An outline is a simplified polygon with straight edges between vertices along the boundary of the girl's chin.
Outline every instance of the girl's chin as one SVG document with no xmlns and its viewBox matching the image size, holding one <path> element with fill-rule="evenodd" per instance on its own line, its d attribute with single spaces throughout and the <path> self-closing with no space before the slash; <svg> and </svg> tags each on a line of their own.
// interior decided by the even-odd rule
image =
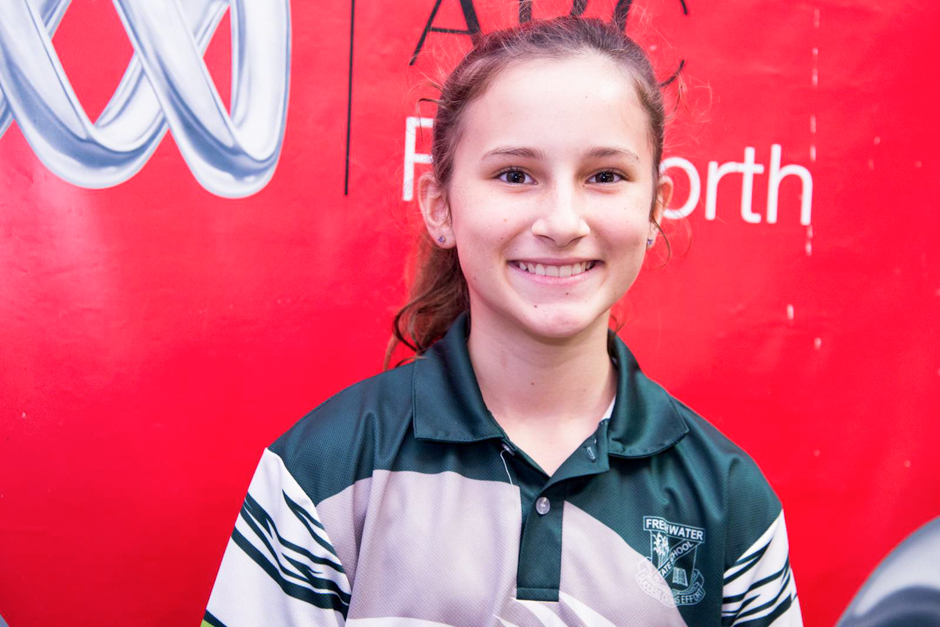
<svg viewBox="0 0 940 627">
<path fill-rule="evenodd" d="M 526 317 L 525 325 L 531 334 L 549 339 L 560 340 L 573 338 L 593 330 L 598 324 L 606 329 L 609 310 L 602 312 L 598 315 L 583 311 L 568 311 L 569 308 L 555 308 L 544 305 L 540 307 L 533 307 Z"/>
</svg>

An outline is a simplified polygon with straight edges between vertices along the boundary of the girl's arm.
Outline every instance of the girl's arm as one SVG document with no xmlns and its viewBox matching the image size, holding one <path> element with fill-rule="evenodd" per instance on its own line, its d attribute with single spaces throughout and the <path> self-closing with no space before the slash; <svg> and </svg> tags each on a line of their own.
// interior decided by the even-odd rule
<svg viewBox="0 0 940 627">
<path fill-rule="evenodd" d="M 761 627 L 769 625 L 776 627 L 802 627 L 802 621 L 797 594 L 789 561 L 788 541 L 782 509 L 779 514 L 758 540 L 743 553 L 724 574 L 722 617 L 722 627 Z"/>
<path fill-rule="evenodd" d="M 275 625 L 303 627 L 344 625 L 350 600 L 350 586 L 344 569 L 319 518 L 314 504 L 287 469 L 281 457 L 266 448 L 251 482 L 226 550 L 203 618 L 202 627 L 229 627 Z"/>
</svg>

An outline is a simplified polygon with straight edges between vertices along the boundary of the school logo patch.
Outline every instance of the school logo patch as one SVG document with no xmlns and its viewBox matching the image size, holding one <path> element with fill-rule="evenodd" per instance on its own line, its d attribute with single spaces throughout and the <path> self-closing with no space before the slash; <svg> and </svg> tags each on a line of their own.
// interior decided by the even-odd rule
<svg viewBox="0 0 940 627">
<path fill-rule="evenodd" d="M 650 548 L 649 561 L 643 560 L 637 573 L 636 578 L 641 588 L 646 592 L 668 606 L 697 604 L 705 595 L 703 575 L 695 567 L 696 550 L 705 540 L 705 529 L 668 521 L 660 517 L 646 516 L 643 520 L 644 530 L 650 533 Z"/>
</svg>

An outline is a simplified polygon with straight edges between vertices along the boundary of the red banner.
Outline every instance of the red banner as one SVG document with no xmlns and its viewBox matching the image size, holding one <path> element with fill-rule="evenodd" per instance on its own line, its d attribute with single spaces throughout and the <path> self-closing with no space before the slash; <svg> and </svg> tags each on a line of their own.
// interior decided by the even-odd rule
<svg viewBox="0 0 940 627">
<path fill-rule="evenodd" d="M 626 297 L 624 337 L 648 373 L 755 457 L 785 505 L 792 561 L 806 626 L 832 626 L 879 561 L 910 532 L 940 513 L 940 427 L 940 268 L 937 251 L 940 216 L 928 194 L 940 177 L 933 69 L 939 15 L 931 3 L 735 2 L 578 0 L 573 1 L 415 0 L 403 3 L 294 3 L 278 17 L 275 2 L 242 2 L 236 16 L 225 1 L 175 3 L 9 0 L 0 12 L 0 93 L 0 238 L 0 614 L 12 626 L 198 624 L 246 487 L 263 448 L 310 409 L 343 387 L 380 370 L 393 314 L 405 296 L 403 276 L 417 221 L 412 182 L 427 167 L 432 109 L 417 103 L 425 76 L 439 78 L 469 49 L 472 34 L 567 12 L 618 20 L 649 49 L 663 81 L 677 73 L 688 89 L 668 130 L 665 165 L 679 186 L 667 225 L 674 256 L 664 268 L 652 262 Z M 36 33 L 9 26 L 31 17 Z"/>
</svg>

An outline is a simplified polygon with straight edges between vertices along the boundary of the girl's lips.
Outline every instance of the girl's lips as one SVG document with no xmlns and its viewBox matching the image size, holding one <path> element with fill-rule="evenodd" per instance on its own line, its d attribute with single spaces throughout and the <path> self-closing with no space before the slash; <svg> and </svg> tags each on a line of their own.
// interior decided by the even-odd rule
<svg viewBox="0 0 940 627">
<path fill-rule="evenodd" d="M 512 260 L 508 264 L 530 279 L 553 284 L 561 282 L 567 283 L 579 280 L 582 276 L 591 273 L 600 262 L 595 260 L 564 264 L 552 264 L 540 263 L 532 261 Z"/>
</svg>

